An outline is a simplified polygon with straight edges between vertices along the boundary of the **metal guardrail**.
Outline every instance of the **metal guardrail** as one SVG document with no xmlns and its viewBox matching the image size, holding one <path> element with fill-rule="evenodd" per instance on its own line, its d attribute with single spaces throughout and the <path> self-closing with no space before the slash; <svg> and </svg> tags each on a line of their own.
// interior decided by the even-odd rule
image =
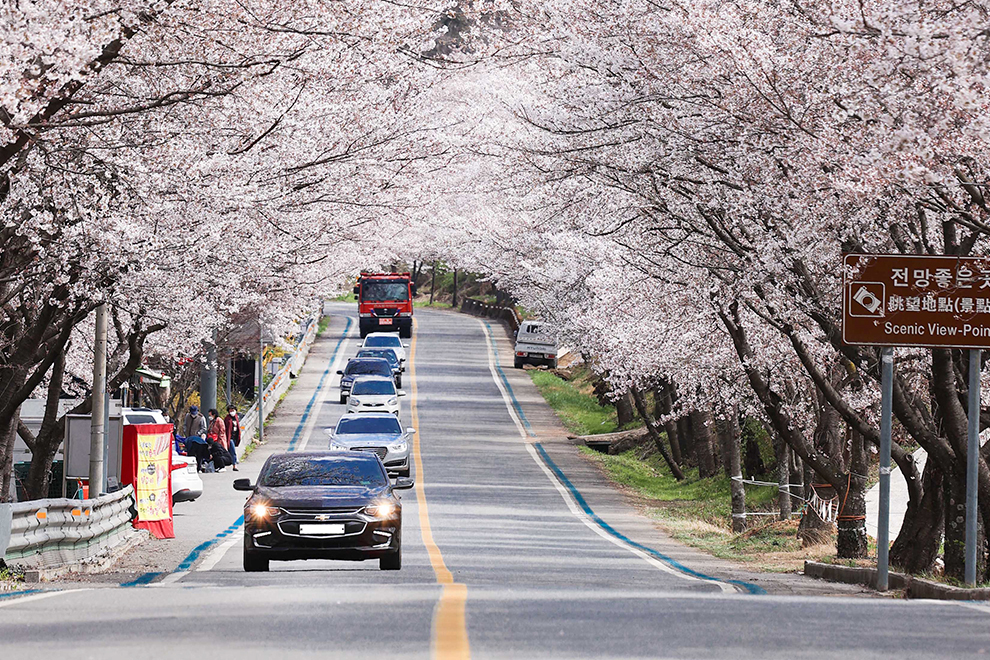
<svg viewBox="0 0 990 660">
<path fill-rule="evenodd" d="M 262 395 L 264 414 L 265 420 L 275 408 L 283 393 L 288 390 L 292 379 L 300 372 L 312 345 L 315 340 L 318 324 L 318 318 L 314 318 L 309 323 L 306 331 L 296 347 L 291 357 L 286 361 L 266 387 Z M 253 438 L 254 434 L 258 427 L 258 405 L 256 401 L 241 417 L 242 438 Z"/>
<path fill-rule="evenodd" d="M 27 568 L 50 568 L 79 562 L 96 556 L 118 545 L 132 528 L 134 498 L 132 486 L 94 499 L 80 500 L 63 498 L 35 500 L 0 506 L 0 554 L 6 563 L 14 563 Z M 3 519 L 9 515 L 9 541 L 4 549 Z"/>
<path fill-rule="evenodd" d="M 506 307 L 490 304 L 480 300 L 469 298 L 465 298 L 461 307 L 461 312 L 504 321 L 508 324 L 513 333 L 518 331 L 521 319 L 513 307 Z"/>
</svg>

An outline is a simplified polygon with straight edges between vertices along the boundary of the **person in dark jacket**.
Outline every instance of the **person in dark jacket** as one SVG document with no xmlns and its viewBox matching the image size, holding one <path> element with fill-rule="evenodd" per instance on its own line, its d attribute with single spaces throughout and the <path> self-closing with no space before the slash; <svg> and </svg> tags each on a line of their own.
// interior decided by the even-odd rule
<svg viewBox="0 0 990 660">
<path fill-rule="evenodd" d="M 239 447 L 241 436 L 241 432 L 239 416 L 235 406 L 231 405 L 228 408 L 228 413 L 224 420 L 228 443 L 228 450 L 233 463 L 232 471 L 238 471 L 237 464 L 237 447 Z"/>
</svg>

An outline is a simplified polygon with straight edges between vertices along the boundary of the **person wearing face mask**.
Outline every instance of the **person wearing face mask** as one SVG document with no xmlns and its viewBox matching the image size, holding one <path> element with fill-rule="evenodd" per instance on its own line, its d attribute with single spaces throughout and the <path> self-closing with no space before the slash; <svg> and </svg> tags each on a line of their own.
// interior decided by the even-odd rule
<svg viewBox="0 0 990 660">
<path fill-rule="evenodd" d="M 224 420 L 228 443 L 228 450 L 232 460 L 232 471 L 238 471 L 237 464 L 237 447 L 239 447 L 241 437 L 241 433 L 239 417 L 236 407 L 231 404 L 228 408 L 228 413 Z"/>
</svg>

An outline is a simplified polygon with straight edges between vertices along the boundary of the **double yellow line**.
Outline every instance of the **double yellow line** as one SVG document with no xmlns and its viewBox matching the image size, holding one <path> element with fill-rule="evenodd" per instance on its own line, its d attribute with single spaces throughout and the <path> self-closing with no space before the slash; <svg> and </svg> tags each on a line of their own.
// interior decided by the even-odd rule
<svg viewBox="0 0 990 660">
<path fill-rule="evenodd" d="M 433 537 L 425 491 L 425 480 L 422 456 L 417 405 L 417 387 L 415 373 L 415 355 L 418 330 L 418 323 L 413 319 L 413 335 L 407 362 L 411 393 L 410 400 L 411 422 L 416 431 L 413 441 L 413 457 L 415 466 L 416 482 L 415 488 L 422 538 L 438 583 L 442 586 L 442 593 L 434 613 L 432 636 L 432 655 L 439 660 L 470 659 L 470 648 L 466 625 L 466 610 L 467 588 L 465 584 L 455 582 Z"/>
</svg>

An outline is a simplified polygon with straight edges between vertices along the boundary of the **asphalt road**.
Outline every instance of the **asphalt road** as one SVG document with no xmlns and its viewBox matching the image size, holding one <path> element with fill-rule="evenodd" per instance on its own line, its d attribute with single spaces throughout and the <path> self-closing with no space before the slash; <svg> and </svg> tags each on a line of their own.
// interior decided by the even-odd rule
<svg viewBox="0 0 990 660">
<path fill-rule="evenodd" d="M 379 572 L 377 562 L 273 562 L 270 574 L 242 572 L 239 519 L 244 495 L 229 488 L 234 476 L 254 477 L 265 457 L 275 451 L 324 448 L 324 431 L 340 417 L 335 371 L 358 345 L 354 305 L 334 305 L 331 329 L 320 339 L 268 431 L 269 441 L 242 464 L 240 473 L 209 474 L 203 499 L 176 507 L 176 540 L 145 544 L 123 560 L 114 574 L 45 585 L 40 593 L 0 600 L 0 658 L 70 657 L 74 658 L 310 657 L 701 658 L 958 658 L 983 655 L 990 649 L 990 606 L 817 594 L 829 591 L 802 578 L 758 577 L 669 542 L 601 481 L 566 441 L 524 373 L 511 369 L 511 348 L 501 327 L 451 312 L 419 310 L 411 366 L 404 379 L 403 422 L 418 427 L 417 489 L 404 492 L 403 570 Z"/>
</svg>

